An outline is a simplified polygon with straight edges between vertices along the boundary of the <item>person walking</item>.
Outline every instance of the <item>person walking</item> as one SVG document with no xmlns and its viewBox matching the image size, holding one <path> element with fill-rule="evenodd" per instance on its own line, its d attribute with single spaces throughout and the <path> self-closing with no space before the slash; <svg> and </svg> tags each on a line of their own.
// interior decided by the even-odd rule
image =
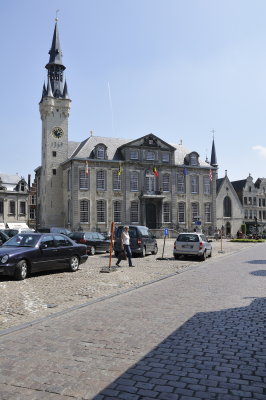
<svg viewBox="0 0 266 400">
<path fill-rule="evenodd" d="M 123 231 L 121 235 L 121 252 L 119 253 L 117 263 L 116 261 L 116 266 L 119 266 L 119 264 L 123 258 L 123 253 L 125 253 L 127 257 L 128 261 L 129 267 L 134 267 L 134 265 L 132 265 L 132 254 L 130 246 L 130 241 L 129 228 L 128 226 L 124 226 Z"/>
</svg>

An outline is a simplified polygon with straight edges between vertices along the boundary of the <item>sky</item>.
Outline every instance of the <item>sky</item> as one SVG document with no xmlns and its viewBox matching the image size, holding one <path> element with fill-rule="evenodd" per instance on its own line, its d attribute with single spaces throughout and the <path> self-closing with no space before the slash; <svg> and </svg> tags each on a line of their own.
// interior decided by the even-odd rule
<svg viewBox="0 0 266 400">
<path fill-rule="evenodd" d="M 69 95 L 72 101 L 69 122 L 69 140 L 78 142 L 87 138 L 92 130 L 95 136 L 126 138 L 130 141 L 151 133 L 171 144 L 182 142 L 189 151 L 197 151 L 202 159 L 210 158 L 212 142 L 214 136 L 220 178 L 224 176 L 226 170 L 230 181 L 245 179 L 250 173 L 254 180 L 266 176 L 266 0 L 36 0 L 0 0 L 0 35 L 1 39 L 0 86 L 0 127 L 1 141 L 0 172 L 34 178 L 34 171 L 41 163 L 41 123 L 39 109 L 43 83 L 47 81 L 47 71 L 44 66 L 48 63 L 56 15 L 58 16 L 58 26 Z"/>
</svg>

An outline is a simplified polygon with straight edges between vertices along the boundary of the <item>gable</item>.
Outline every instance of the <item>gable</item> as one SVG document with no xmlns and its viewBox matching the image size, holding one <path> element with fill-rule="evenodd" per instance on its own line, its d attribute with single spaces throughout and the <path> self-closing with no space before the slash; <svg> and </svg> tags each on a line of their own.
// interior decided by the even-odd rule
<svg viewBox="0 0 266 400">
<path fill-rule="evenodd" d="M 175 148 L 155 135 L 151 133 L 140 138 L 127 143 L 121 146 L 120 145 L 120 150 L 122 150 L 126 147 L 127 147 L 144 148 L 142 147 L 149 148 L 157 149 L 174 152 Z"/>
</svg>

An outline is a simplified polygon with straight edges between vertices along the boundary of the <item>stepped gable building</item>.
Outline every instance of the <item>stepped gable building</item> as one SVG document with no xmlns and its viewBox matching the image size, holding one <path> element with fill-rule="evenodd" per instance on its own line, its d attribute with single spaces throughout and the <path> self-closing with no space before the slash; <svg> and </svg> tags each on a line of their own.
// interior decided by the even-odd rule
<svg viewBox="0 0 266 400">
<path fill-rule="evenodd" d="M 247 233 L 255 233 L 256 231 L 259 233 L 266 233 L 266 178 L 258 178 L 254 184 L 251 174 L 245 179 L 231 182 L 238 196 L 243 208 L 244 216 L 243 221 L 247 226 Z"/>
<path fill-rule="evenodd" d="M 4 229 L 9 228 L 11 229 L 28 228 L 28 191 L 29 187 L 25 179 L 17 175 L 13 175 L 4 173 L 0 173 L 0 229 Z"/>
<path fill-rule="evenodd" d="M 198 227 L 209 233 L 213 232 L 216 226 L 216 194 L 217 162 L 214 141 L 212 151 L 211 163 L 202 161 L 196 151 L 189 151 L 181 144 L 171 144 L 151 133 L 130 141 L 126 139 L 96 136 L 92 135 L 80 143 L 68 141 L 68 123 L 71 101 L 68 94 L 67 85 L 63 75 L 65 68 L 63 64 L 58 32 L 58 25 L 56 21 L 47 70 L 47 83 L 43 87 L 42 97 L 39 105 L 42 124 L 42 165 L 36 169 L 37 187 L 37 226 L 63 226 L 75 230 L 97 230 L 102 232 L 109 231 L 112 222 L 119 224 L 133 224 L 146 225 L 155 230 L 166 228 L 177 230 L 190 230 Z"/>
</svg>

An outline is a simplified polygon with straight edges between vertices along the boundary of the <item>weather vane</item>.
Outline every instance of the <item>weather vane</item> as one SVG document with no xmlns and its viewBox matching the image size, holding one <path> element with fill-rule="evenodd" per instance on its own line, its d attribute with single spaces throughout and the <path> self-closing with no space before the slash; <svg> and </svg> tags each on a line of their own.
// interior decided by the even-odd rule
<svg viewBox="0 0 266 400">
<path fill-rule="evenodd" d="M 58 19 L 58 14 L 60 10 L 58 8 L 56 11 L 56 16 L 55 20 L 57 23 Z"/>
</svg>

